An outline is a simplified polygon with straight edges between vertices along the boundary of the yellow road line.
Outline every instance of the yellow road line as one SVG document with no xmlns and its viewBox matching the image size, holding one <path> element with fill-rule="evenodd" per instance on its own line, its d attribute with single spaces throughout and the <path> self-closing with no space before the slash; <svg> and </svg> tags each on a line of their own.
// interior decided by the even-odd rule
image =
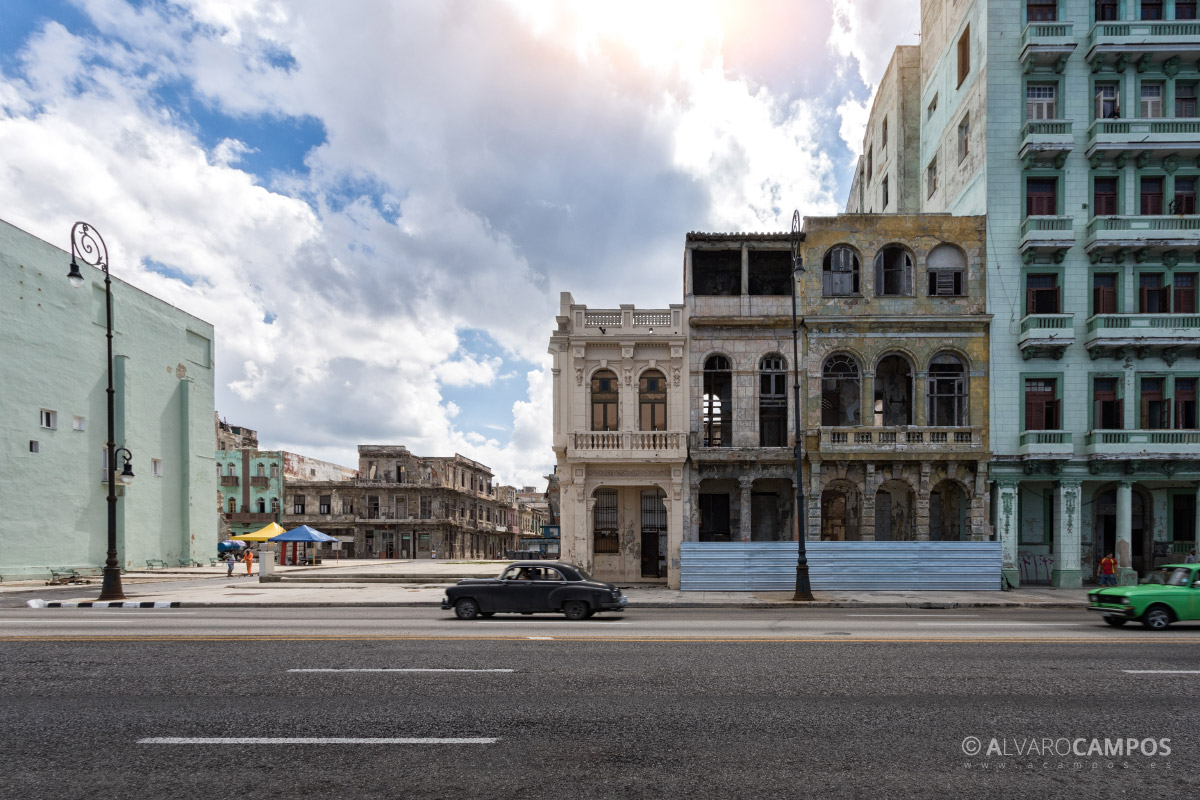
<svg viewBox="0 0 1200 800">
<path fill-rule="evenodd" d="M 618 643 L 726 643 L 749 644 L 804 643 L 844 644 L 871 643 L 967 644 L 1008 643 L 1066 643 L 1115 645 L 1124 644 L 1187 644 L 1200 645 L 1200 638 L 1168 639 L 1153 636 L 1134 638 L 1107 639 L 1102 637 L 996 637 L 990 638 L 968 637 L 919 638 L 889 637 L 839 637 L 819 636 L 797 637 L 609 637 L 552 636 L 546 639 L 557 642 Z M 0 636 L 0 643 L 41 642 L 312 642 L 331 641 L 428 641 L 469 642 L 474 641 L 529 642 L 528 636 L 390 636 L 352 635 L 262 636 L 258 635 L 168 636 L 32 636 Z"/>
</svg>

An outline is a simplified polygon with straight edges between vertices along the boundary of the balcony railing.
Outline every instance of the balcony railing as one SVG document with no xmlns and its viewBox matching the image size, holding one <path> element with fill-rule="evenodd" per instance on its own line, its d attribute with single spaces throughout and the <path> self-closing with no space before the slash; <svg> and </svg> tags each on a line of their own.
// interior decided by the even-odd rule
<svg viewBox="0 0 1200 800">
<path fill-rule="evenodd" d="M 250 486 L 254 488 L 265 488 L 269 487 L 269 478 L 265 476 L 250 476 Z"/>
<path fill-rule="evenodd" d="M 1031 46 L 1058 45 L 1074 43 L 1073 25 L 1069 23 L 1055 22 L 1031 22 L 1026 25 L 1023 32 L 1022 43 L 1024 47 Z"/>
<path fill-rule="evenodd" d="M 820 449 L 824 451 L 841 452 L 881 452 L 914 451 L 924 452 L 976 450 L 982 448 L 982 432 L 981 428 L 959 427 L 885 427 L 863 426 L 859 427 L 821 427 L 819 434 Z"/>
<path fill-rule="evenodd" d="M 602 454 L 609 453 L 616 455 L 626 452 L 641 453 L 682 452 L 686 446 L 686 433 L 679 431 L 613 431 L 611 432 L 576 432 L 569 434 L 569 448 L 579 454 Z"/>
<path fill-rule="evenodd" d="M 576 331 L 581 332 L 603 328 L 607 332 L 623 331 L 636 332 L 643 335 L 652 333 L 655 328 L 662 334 L 669 334 L 677 330 L 682 318 L 682 309 L 678 307 L 663 309 L 636 309 L 630 305 L 617 309 L 590 309 L 578 308 L 573 311 Z"/>
<path fill-rule="evenodd" d="M 1088 148 L 1113 149 L 1139 149 L 1144 150 L 1169 149 L 1173 152 L 1184 152 L 1200 150 L 1200 118 L 1125 118 L 1121 119 L 1099 119 L 1092 122 L 1088 129 Z"/>
<path fill-rule="evenodd" d="M 1021 432 L 1019 438 L 1019 450 L 1022 455 L 1060 456 L 1070 456 L 1074 453 L 1073 436 L 1071 432 L 1060 430 L 1034 430 Z"/>
<path fill-rule="evenodd" d="M 1069 216 L 1031 216 L 1024 219 L 1021 226 L 1021 246 L 1023 250 L 1032 247 L 1062 248 L 1071 246 L 1074 242 L 1074 218 Z"/>
<path fill-rule="evenodd" d="M 1123 338 L 1154 338 L 1178 336 L 1195 337 L 1200 335 L 1200 315 L 1188 314 L 1104 314 L 1090 317 L 1087 323 L 1088 339 L 1110 336 L 1117 336 Z"/>
<path fill-rule="evenodd" d="M 1089 59 L 1097 48 L 1104 49 L 1120 47 L 1124 53 L 1143 45 L 1147 50 L 1178 49 L 1191 45 L 1200 46 L 1200 21 L 1154 20 L 1133 20 L 1131 21 L 1097 22 L 1092 26 L 1089 37 Z"/>
<path fill-rule="evenodd" d="M 228 513 L 223 514 L 228 522 L 235 523 L 255 524 L 260 523 L 268 523 L 275 520 L 276 515 L 269 513 L 260 513 L 242 512 Z"/>
<path fill-rule="evenodd" d="M 239 485 L 239 478 L 235 475 L 222 475 L 220 481 L 220 486 L 230 486 L 235 487 Z"/>
<path fill-rule="evenodd" d="M 1022 139 L 1027 140 L 1031 137 L 1047 137 L 1072 136 L 1072 120 L 1029 120 L 1022 127 Z"/>
<path fill-rule="evenodd" d="M 1190 430 L 1142 430 L 1097 430 L 1088 432 L 1086 439 L 1086 453 L 1096 455 L 1124 455 L 1155 458 L 1162 458 L 1194 455 L 1200 443 L 1200 431 Z"/>
<path fill-rule="evenodd" d="M 1087 226 L 1088 248 L 1112 246 L 1128 248 L 1153 246 L 1166 247 L 1176 247 L 1195 246 L 1200 244 L 1200 216 L 1133 215 L 1096 217 L 1090 220 Z"/>
</svg>

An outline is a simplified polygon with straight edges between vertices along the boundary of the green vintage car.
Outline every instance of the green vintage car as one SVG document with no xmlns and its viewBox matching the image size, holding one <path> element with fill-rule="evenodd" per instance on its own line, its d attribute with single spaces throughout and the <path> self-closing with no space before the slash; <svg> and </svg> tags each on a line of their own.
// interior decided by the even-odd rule
<svg viewBox="0 0 1200 800">
<path fill-rule="evenodd" d="M 1161 567 L 1149 581 L 1133 586 L 1106 587 L 1089 592 L 1089 611 L 1100 613 L 1108 625 L 1120 626 L 1131 620 L 1140 620 L 1145 627 L 1154 630 L 1162 630 L 1177 621 L 1200 620 L 1200 564 L 1172 564 Z"/>
</svg>

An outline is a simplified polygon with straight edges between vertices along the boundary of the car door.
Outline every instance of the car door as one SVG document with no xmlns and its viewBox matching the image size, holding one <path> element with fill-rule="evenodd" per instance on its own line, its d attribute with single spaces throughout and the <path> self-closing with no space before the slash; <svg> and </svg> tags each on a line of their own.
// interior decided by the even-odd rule
<svg viewBox="0 0 1200 800">
<path fill-rule="evenodd" d="M 1200 620 L 1200 569 L 1196 569 L 1192 574 L 1193 579 L 1189 591 L 1189 618 L 1193 620 Z"/>
<path fill-rule="evenodd" d="M 567 583 L 565 576 L 556 569 L 548 567 L 536 569 L 535 578 L 530 589 L 530 611 L 557 611 L 557 600 L 553 595 Z"/>
<path fill-rule="evenodd" d="M 484 610 L 506 612 L 520 612 L 528 610 L 530 581 L 522 577 L 522 570 L 515 567 L 509 567 L 502 575 L 488 595 L 492 599 L 493 609 L 485 606 Z"/>
</svg>

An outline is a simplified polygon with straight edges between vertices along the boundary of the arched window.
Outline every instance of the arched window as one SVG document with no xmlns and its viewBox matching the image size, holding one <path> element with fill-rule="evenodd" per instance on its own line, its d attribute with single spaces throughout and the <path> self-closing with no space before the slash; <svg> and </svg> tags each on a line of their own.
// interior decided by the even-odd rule
<svg viewBox="0 0 1200 800">
<path fill-rule="evenodd" d="M 276 496 L 271 499 L 271 513 L 278 515 L 280 511 L 280 501 Z"/>
<path fill-rule="evenodd" d="M 259 477 L 265 477 L 265 468 L 263 463 L 258 462 L 256 466 L 256 475 Z"/>
<path fill-rule="evenodd" d="M 894 354 L 882 358 L 875 368 L 874 393 L 874 410 L 875 424 L 881 426 L 897 426 L 913 424 L 912 414 L 913 410 L 912 396 L 913 398 L 912 369 L 907 359 L 900 355 Z"/>
<path fill-rule="evenodd" d="M 860 264 L 857 254 L 850 247 L 843 245 L 836 245 L 826 253 L 823 262 L 823 296 L 851 296 L 860 294 Z"/>
<path fill-rule="evenodd" d="M 236 513 L 236 499 L 232 497 L 228 499 L 228 513 L 232 514 Z"/>
<path fill-rule="evenodd" d="M 645 431 L 663 431 L 667 430 L 666 402 L 667 398 L 666 380 L 663 374 L 656 370 L 650 370 L 643 373 L 639 381 L 639 408 L 640 430 Z"/>
<path fill-rule="evenodd" d="M 227 467 L 227 476 L 235 476 L 236 472 L 235 471 L 235 465 L 231 462 Z"/>
<path fill-rule="evenodd" d="M 967 377 L 965 368 L 961 360 L 955 355 L 948 353 L 939 353 L 933 358 L 928 369 L 927 389 L 928 407 L 927 424 L 931 426 L 967 426 Z"/>
<path fill-rule="evenodd" d="M 272 463 L 270 466 L 270 477 L 273 479 L 278 477 L 278 472 L 279 468 L 278 464 Z"/>
<path fill-rule="evenodd" d="M 727 447 L 731 445 L 730 439 L 732 414 L 731 393 L 732 382 L 730 362 L 725 356 L 715 355 L 707 359 L 704 366 L 702 406 L 703 447 Z"/>
<path fill-rule="evenodd" d="M 615 374 L 609 370 L 601 370 L 593 375 L 591 382 L 591 404 L 592 418 L 591 431 L 618 431 L 618 382 Z"/>
<path fill-rule="evenodd" d="M 912 275 L 913 263 L 911 254 L 903 247 L 896 245 L 890 245 L 881 249 L 876 255 L 874 264 L 875 270 L 875 294 L 879 296 L 909 296 L 913 294 L 912 285 Z"/>
<path fill-rule="evenodd" d="M 260 514 L 266 513 L 265 500 L 262 498 L 258 498 L 256 502 L 256 512 Z"/>
<path fill-rule="evenodd" d="M 836 354 L 827 358 L 822 371 L 821 412 L 821 426 L 848 426 L 861 424 L 861 381 L 858 363 L 850 356 L 843 354 Z"/>
<path fill-rule="evenodd" d="M 760 386 L 759 407 L 760 447 L 787 447 L 787 406 L 785 361 L 778 353 L 762 357 L 759 367 Z"/>
<path fill-rule="evenodd" d="M 966 294 L 966 258 L 961 250 L 951 244 L 940 244 L 932 249 L 926 259 L 926 266 L 928 277 L 928 296 L 961 296 Z"/>
</svg>

